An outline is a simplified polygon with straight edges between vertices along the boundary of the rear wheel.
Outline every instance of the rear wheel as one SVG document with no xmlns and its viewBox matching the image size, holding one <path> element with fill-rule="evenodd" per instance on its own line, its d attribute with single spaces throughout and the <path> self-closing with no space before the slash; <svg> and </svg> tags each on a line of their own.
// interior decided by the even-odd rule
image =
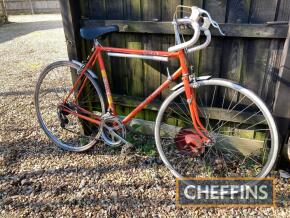
<svg viewBox="0 0 290 218">
<path fill-rule="evenodd" d="M 263 178 L 269 173 L 275 163 L 278 151 L 278 135 L 276 126 L 273 118 L 270 112 L 262 100 L 251 91 L 239 85 L 227 80 L 219 79 L 212 79 L 198 82 L 198 86 L 194 90 L 200 119 L 207 132 L 203 131 L 212 142 L 206 144 L 202 142 L 201 138 L 194 129 L 187 102 L 185 95 L 184 88 L 179 89 L 173 93 L 165 100 L 160 109 L 156 120 L 155 133 L 155 138 L 158 151 L 162 160 L 176 178 L 191 177 L 252 177 Z"/>
<path fill-rule="evenodd" d="M 70 97 L 64 106 L 60 106 L 69 93 L 73 86 L 73 78 L 75 78 L 80 67 L 72 62 L 66 61 L 59 61 L 52 64 L 45 68 L 40 75 L 36 86 L 35 95 L 35 104 L 38 120 L 42 128 L 48 137 L 60 147 L 66 150 L 79 152 L 84 151 L 92 147 L 96 143 L 97 137 L 100 133 L 99 126 L 76 116 L 70 113 L 64 111 L 64 108 L 95 120 L 97 116 L 102 116 L 105 112 L 105 106 L 102 93 L 96 81 L 91 77 L 89 73 L 86 73 L 82 81 L 86 80 L 86 85 L 77 101 L 75 101 L 78 92 L 81 88 L 80 84 L 74 93 Z M 83 108 L 91 114 L 84 113 Z"/>
</svg>

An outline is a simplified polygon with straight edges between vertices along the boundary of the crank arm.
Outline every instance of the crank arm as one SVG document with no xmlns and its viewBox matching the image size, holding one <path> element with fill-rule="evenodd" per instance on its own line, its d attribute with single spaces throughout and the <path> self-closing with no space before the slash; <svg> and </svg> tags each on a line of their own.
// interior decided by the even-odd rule
<svg viewBox="0 0 290 218">
<path fill-rule="evenodd" d="M 104 125 L 104 126 L 109 132 L 111 134 L 115 137 L 119 139 L 119 140 L 125 144 L 133 145 L 131 143 L 127 141 L 116 133 L 113 131 L 116 129 L 106 126 L 108 125 Z"/>
<path fill-rule="evenodd" d="M 131 143 L 127 141 L 123 138 L 114 132 L 110 133 L 115 136 L 115 137 L 119 139 L 125 144 L 133 145 Z"/>
</svg>

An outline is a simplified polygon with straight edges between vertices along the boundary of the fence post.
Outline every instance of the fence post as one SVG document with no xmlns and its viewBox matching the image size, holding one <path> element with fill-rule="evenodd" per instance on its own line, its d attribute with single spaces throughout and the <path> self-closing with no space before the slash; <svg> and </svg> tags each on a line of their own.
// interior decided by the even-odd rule
<svg viewBox="0 0 290 218">
<path fill-rule="evenodd" d="M 29 0 L 31 11 L 32 16 L 34 13 L 33 5 L 31 0 Z"/>
<path fill-rule="evenodd" d="M 0 2 L 1 6 L 4 16 L 4 23 L 8 22 L 8 17 L 7 10 L 6 9 L 4 0 L 1 0 Z"/>
<path fill-rule="evenodd" d="M 275 94 L 275 100 L 273 108 L 273 114 L 275 115 L 279 132 L 281 137 L 281 143 L 282 147 L 284 146 L 283 152 L 286 157 L 290 158 L 289 154 L 284 152 L 289 150 L 286 149 L 288 147 L 287 143 L 289 136 L 290 130 L 289 132 L 290 124 L 290 103 L 289 99 L 290 83 L 290 26 L 288 26 L 288 33 L 284 45 L 279 69 L 279 73 L 277 77 L 277 84 Z"/>
<path fill-rule="evenodd" d="M 290 118 L 290 104 L 289 100 L 290 80 L 290 30 L 290 26 L 288 26 L 288 32 L 287 37 L 284 44 L 280 65 L 277 84 L 276 89 L 276 96 L 274 104 L 274 114 L 278 116 L 283 116 L 289 118 Z"/>
<path fill-rule="evenodd" d="M 60 3 L 60 8 L 62 16 L 64 32 L 67 45 L 67 49 L 69 58 L 71 61 L 72 59 L 81 60 L 81 56 L 80 43 L 81 40 L 79 32 L 80 26 L 79 24 L 80 20 L 79 4 L 72 0 L 66 0 L 64 1 L 59 1 Z"/>
</svg>

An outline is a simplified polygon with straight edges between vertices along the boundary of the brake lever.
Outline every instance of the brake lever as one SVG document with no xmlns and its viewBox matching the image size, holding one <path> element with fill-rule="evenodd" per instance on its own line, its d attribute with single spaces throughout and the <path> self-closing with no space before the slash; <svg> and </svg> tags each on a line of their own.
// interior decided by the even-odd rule
<svg viewBox="0 0 290 218">
<path fill-rule="evenodd" d="M 219 30 L 220 34 L 224 36 L 225 36 L 225 34 L 221 29 L 219 25 L 216 21 L 212 20 L 212 22 L 211 22 L 213 26 L 214 27 Z"/>
<path fill-rule="evenodd" d="M 224 36 L 225 36 L 225 34 L 221 29 L 218 23 L 212 19 L 212 18 L 208 12 L 204 10 L 199 8 L 199 11 L 204 14 L 206 14 L 206 15 L 209 19 L 213 27 L 214 27 L 219 30 L 220 34 Z"/>
</svg>

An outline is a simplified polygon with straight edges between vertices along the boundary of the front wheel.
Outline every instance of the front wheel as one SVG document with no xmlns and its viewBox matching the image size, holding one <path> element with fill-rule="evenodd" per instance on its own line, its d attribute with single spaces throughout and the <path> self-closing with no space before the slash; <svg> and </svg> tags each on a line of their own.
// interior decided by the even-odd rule
<svg viewBox="0 0 290 218">
<path fill-rule="evenodd" d="M 155 133 L 155 139 L 158 151 L 162 160 L 176 178 L 193 177 L 249 177 L 264 178 L 270 171 L 275 163 L 278 151 L 278 132 L 273 118 L 269 110 L 260 98 L 251 91 L 237 84 L 227 80 L 221 79 L 212 79 L 198 82 L 197 88 L 193 88 L 197 105 L 200 120 L 207 131 L 201 130 L 210 140 L 210 143 L 204 143 L 193 126 L 187 101 L 183 87 L 170 95 L 163 103 L 160 109 L 156 120 Z"/>
</svg>

